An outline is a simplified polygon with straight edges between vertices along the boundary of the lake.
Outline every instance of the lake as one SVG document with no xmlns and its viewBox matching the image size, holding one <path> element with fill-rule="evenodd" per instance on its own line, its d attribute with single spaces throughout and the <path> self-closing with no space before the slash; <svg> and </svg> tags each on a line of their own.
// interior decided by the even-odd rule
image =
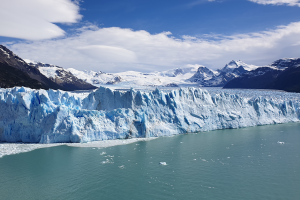
<svg viewBox="0 0 300 200">
<path fill-rule="evenodd" d="M 0 199 L 125 199 L 211 199 L 215 200 L 266 199 L 300 199 L 300 123 L 290 123 L 288 124 L 272 125 L 235 129 L 221 130 L 182 135 L 171 137 L 166 137 L 124 145 L 104 148 L 86 148 L 63 146 L 39 149 L 30 152 L 0 157 Z M 166 162 L 166 165 L 160 165 L 159 162 Z"/>
</svg>

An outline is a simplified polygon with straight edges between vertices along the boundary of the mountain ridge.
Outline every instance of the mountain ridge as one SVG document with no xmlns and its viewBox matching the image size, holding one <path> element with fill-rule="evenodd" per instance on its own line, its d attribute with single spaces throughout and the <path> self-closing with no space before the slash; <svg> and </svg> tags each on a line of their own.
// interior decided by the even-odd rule
<svg viewBox="0 0 300 200">
<path fill-rule="evenodd" d="M 84 81 L 79 79 L 69 72 L 58 66 L 46 64 L 39 62 L 32 62 L 26 63 L 30 60 L 24 60 L 15 54 L 5 46 L 0 45 L 0 54 L 1 72 L 0 87 L 6 87 L 22 86 L 29 87 L 35 89 L 58 89 L 67 91 L 80 90 L 86 90 L 95 89 L 98 88 Z M 58 76 L 48 76 L 48 73 L 43 73 L 43 70 L 47 70 L 52 69 L 52 74 L 56 74 Z"/>
<path fill-rule="evenodd" d="M 70 72 L 62 67 L 56 65 L 41 63 L 43 62 L 37 62 L 26 59 L 24 59 L 27 64 L 33 67 L 38 69 L 41 73 L 54 82 L 59 85 L 65 88 L 65 90 L 71 91 L 74 90 L 86 90 L 95 89 L 98 88 L 80 79 L 75 76 Z"/>
<path fill-rule="evenodd" d="M 226 84 L 223 88 L 232 88 L 255 89 L 272 89 L 283 90 L 291 92 L 300 92 L 300 58 L 288 58 L 284 59 L 279 59 L 273 62 L 271 65 L 258 68 L 255 70 L 245 73 L 240 76 L 233 79 Z"/>
<path fill-rule="evenodd" d="M 206 87 L 222 87 L 231 80 L 241 75 L 242 74 L 260 67 L 253 65 L 249 65 L 239 60 L 239 61 L 232 60 L 222 68 L 215 71 L 209 69 L 205 67 L 199 68 L 195 75 L 189 79 L 187 80 L 190 81 L 195 82 L 200 84 L 201 86 Z"/>
<path fill-rule="evenodd" d="M 201 65 L 190 65 L 165 71 L 157 71 L 148 73 L 144 73 L 136 71 L 128 71 L 116 73 L 106 73 L 102 71 L 95 72 L 93 71 L 82 71 L 71 68 L 65 69 L 60 66 L 33 61 L 26 59 L 22 59 L 4 46 L 0 45 L 0 56 L 1 70 L 2 74 L 7 74 L 1 76 L 0 85 L 2 87 L 25 86 L 34 88 L 71 90 L 85 90 L 94 89 L 103 85 L 116 85 L 116 87 L 150 86 L 155 87 L 175 87 L 188 86 L 213 87 L 259 89 L 280 89 L 288 91 L 298 91 L 299 86 L 297 81 L 299 73 L 298 68 L 300 65 L 300 58 L 285 58 L 279 59 L 266 66 L 260 66 L 250 65 L 238 60 L 239 61 L 232 60 L 222 68 L 215 71 Z M 31 83 L 27 86 L 26 82 Z"/>
<path fill-rule="evenodd" d="M 41 74 L 39 70 L 33 67 L 29 66 L 26 62 L 3 45 L 0 45 L 0 63 L 2 63 L 2 70 L 6 71 L 6 75 L 14 78 L 14 74 L 9 74 L 13 72 L 17 73 L 19 78 L 22 78 L 22 74 L 26 73 L 29 77 L 30 78 L 35 80 L 39 82 L 40 86 L 34 89 L 36 89 L 40 88 L 45 89 L 63 89 L 62 87 L 52 81 L 42 74 Z M 2 79 L 1 81 L 2 85 L 7 85 L 7 78 L 6 80 Z M 23 76 L 27 81 L 31 81 L 27 76 Z M 12 86 L 16 86 L 18 85 L 14 85 L 12 82 L 8 85 Z M 15 69 L 10 69 L 10 67 L 14 68 Z"/>
</svg>

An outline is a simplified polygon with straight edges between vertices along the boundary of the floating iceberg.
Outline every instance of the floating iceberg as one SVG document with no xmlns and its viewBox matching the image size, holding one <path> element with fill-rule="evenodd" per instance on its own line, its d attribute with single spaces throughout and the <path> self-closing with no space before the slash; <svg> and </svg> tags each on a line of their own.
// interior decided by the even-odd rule
<svg viewBox="0 0 300 200">
<path fill-rule="evenodd" d="M 5 142 L 56 143 L 72 143 L 131 138 L 143 138 L 165 136 L 194 132 L 243 127 L 278 123 L 297 122 L 300 118 L 299 94 L 286 93 L 282 92 L 274 98 L 258 96 L 254 93 L 248 96 L 219 92 L 210 93 L 206 90 L 195 88 L 184 88 L 167 91 L 158 90 L 150 91 L 136 91 L 132 89 L 127 91 L 114 90 L 103 87 L 89 93 L 75 93 L 56 90 L 37 90 L 21 87 L 17 87 L 10 89 L 0 89 L 0 141 Z"/>
</svg>

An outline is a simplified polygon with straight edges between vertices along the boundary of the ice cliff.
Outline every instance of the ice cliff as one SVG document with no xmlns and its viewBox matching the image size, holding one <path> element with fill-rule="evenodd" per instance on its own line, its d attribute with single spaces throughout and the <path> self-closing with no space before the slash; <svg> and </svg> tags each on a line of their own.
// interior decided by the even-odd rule
<svg viewBox="0 0 300 200">
<path fill-rule="evenodd" d="M 281 97 L 275 99 L 259 96 L 246 97 L 222 92 L 211 94 L 207 91 L 197 88 L 185 88 L 169 91 L 162 91 L 157 89 L 153 91 L 136 91 L 132 89 L 128 91 L 120 91 L 102 87 L 86 95 L 78 93 L 65 92 L 58 90 L 36 90 L 20 87 L 9 89 L 0 89 L 0 141 L 5 142 L 57 143 L 62 142 L 85 142 L 99 140 L 106 140 L 136 137 L 149 137 L 166 136 L 185 133 L 230 128 L 237 128 L 251 126 L 300 121 L 300 105 L 299 98 L 285 98 L 283 92 Z"/>
</svg>

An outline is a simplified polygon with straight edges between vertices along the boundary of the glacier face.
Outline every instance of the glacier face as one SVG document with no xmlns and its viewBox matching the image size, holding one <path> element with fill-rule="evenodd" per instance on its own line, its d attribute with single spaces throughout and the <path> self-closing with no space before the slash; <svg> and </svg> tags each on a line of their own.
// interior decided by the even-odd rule
<svg viewBox="0 0 300 200">
<path fill-rule="evenodd" d="M 173 90 L 136 91 L 132 89 L 127 91 L 114 90 L 102 87 L 90 93 L 74 93 L 55 90 L 36 90 L 20 87 L 9 89 L 0 89 L 0 141 L 5 142 L 57 143 L 70 142 L 84 142 L 128 138 L 136 138 L 166 136 L 185 133 L 230 128 L 236 128 L 268 124 L 292 122 L 297 122 L 300 118 L 300 99 L 299 94 L 287 93 L 283 92 L 275 95 L 265 96 L 257 96 L 254 92 L 249 95 L 240 95 L 232 93 L 225 93 L 221 90 L 216 92 L 211 92 L 197 88 L 184 88 Z"/>
</svg>

